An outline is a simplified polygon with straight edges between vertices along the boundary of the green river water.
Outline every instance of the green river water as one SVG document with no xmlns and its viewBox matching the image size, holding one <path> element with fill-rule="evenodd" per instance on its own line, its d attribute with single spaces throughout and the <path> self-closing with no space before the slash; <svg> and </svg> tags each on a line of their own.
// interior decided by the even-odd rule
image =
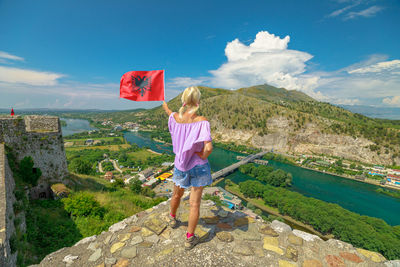
<svg viewBox="0 0 400 267">
<path fill-rule="evenodd" d="M 375 192 L 378 186 L 364 183 L 314 171 L 274 161 L 269 161 L 269 166 L 282 169 L 293 174 L 293 180 L 291 190 L 298 192 L 306 196 L 313 197 L 324 201 L 338 204 L 344 208 L 360 214 L 383 219 L 390 225 L 400 225 L 400 200 L 392 197 Z M 125 132 L 125 138 L 130 142 L 135 143 L 141 147 L 145 146 L 157 152 L 164 153 L 172 153 L 172 147 L 168 145 L 156 142 L 149 138 L 148 133 L 136 132 Z M 219 148 L 215 148 L 209 159 L 212 171 L 216 171 L 237 162 L 236 156 L 242 154 Z M 226 177 L 236 183 L 244 181 L 248 179 L 255 179 L 237 171 Z M 224 186 L 223 180 L 219 185 Z"/>
</svg>

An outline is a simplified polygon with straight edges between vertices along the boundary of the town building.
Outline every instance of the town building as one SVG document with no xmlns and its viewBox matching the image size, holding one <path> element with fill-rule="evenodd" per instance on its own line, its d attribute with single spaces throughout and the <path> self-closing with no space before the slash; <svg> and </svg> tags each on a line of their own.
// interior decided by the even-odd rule
<svg viewBox="0 0 400 267">
<path fill-rule="evenodd" d="M 220 187 L 207 187 L 205 188 L 204 189 L 204 193 L 219 197 L 223 204 L 224 205 L 231 209 L 243 209 L 243 207 L 241 203 L 241 199 L 234 195 L 228 192 L 224 189 Z"/>
<path fill-rule="evenodd" d="M 148 168 L 148 169 L 142 171 L 141 174 L 144 175 L 145 178 L 147 178 L 152 175 L 154 174 L 154 172 L 152 168 Z"/>
<path fill-rule="evenodd" d="M 150 178 L 149 180 L 142 184 L 144 185 L 141 186 L 147 186 L 152 187 L 156 182 L 157 184 L 158 180 L 154 178 Z"/>
<path fill-rule="evenodd" d="M 93 145 L 94 141 L 93 139 L 88 139 L 85 141 L 85 145 Z"/>
<path fill-rule="evenodd" d="M 116 125 L 113 129 L 116 131 L 120 131 L 123 130 L 122 126 L 120 125 Z"/>
<path fill-rule="evenodd" d="M 391 174 L 388 174 L 386 178 L 388 184 L 398 186 L 400 187 L 400 176 Z"/>
<path fill-rule="evenodd" d="M 106 180 L 111 181 L 114 177 L 112 172 L 110 171 L 109 171 L 105 173 L 104 177 Z"/>
</svg>

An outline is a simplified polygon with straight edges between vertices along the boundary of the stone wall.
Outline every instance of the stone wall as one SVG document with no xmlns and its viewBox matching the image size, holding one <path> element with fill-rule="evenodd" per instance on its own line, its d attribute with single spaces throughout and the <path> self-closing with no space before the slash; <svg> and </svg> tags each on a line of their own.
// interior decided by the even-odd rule
<svg viewBox="0 0 400 267">
<path fill-rule="evenodd" d="M 201 202 L 200 211 L 201 217 L 195 232 L 202 242 L 189 251 L 185 250 L 184 244 L 190 208 L 189 199 L 185 197 L 179 208 L 177 215 L 179 222 L 178 227 L 172 228 L 167 224 L 166 218 L 169 213 L 169 201 L 163 202 L 158 205 L 123 220 L 111 226 L 108 231 L 94 236 L 84 238 L 71 247 L 61 249 L 48 255 L 38 264 L 30 267 L 77 266 L 91 266 L 96 267 L 103 266 L 183 266 L 245 266 L 302 267 L 350 267 L 354 266 L 373 267 L 396 267 L 400 265 L 400 260 L 388 261 L 381 254 L 354 247 L 350 244 L 334 239 L 324 241 L 317 236 L 294 229 L 283 223 L 275 220 L 271 223 L 249 216 L 247 210 L 239 211 L 217 206 L 210 200 Z"/>
<path fill-rule="evenodd" d="M 26 116 L 23 118 L 19 116 L 6 116 L 0 118 L 0 143 L 4 143 L 10 148 L 16 156 L 19 161 L 26 156 L 32 156 L 36 168 L 40 168 L 42 172 L 42 177 L 39 181 L 39 183 L 48 185 L 50 183 L 62 181 L 64 177 L 68 174 L 67 169 L 67 165 L 59 118 L 51 116 Z"/>
<path fill-rule="evenodd" d="M 4 116 L 0 118 L 0 266 L 16 266 L 17 252 L 13 254 L 11 252 L 10 240 L 15 233 L 14 219 L 16 218 L 13 207 L 16 200 L 14 194 L 15 183 L 12 172 L 9 166 L 5 151 L 6 146 L 11 150 L 18 160 L 22 160 L 25 156 L 31 156 L 34 162 L 34 168 L 40 168 L 42 175 L 38 182 L 38 186 L 32 189 L 30 193 L 32 198 L 38 198 L 40 194 L 46 193 L 46 198 L 50 196 L 49 189 L 50 183 L 61 182 L 67 175 L 67 165 L 59 118 L 52 116 L 26 116 L 23 118 L 19 116 Z M 20 223 L 20 230 L 24 232 L 25 224 L 25 216 L 21 212 L 18 216 Z"/>
<path fill-rule="evenodd" d="M 4 144 L 0 144 L 0 266 L 16 266 L 17 253 L 12 254 L 11 251 L 10 242 L 11 236 L 15 233 L 15 229 L 13 221 L 14 216 L 13 205 L 16 201 L 15 197 L 13 193 L 15 185 L 12 173 L 9 167 L 5 152 Z"/>
<path fill-rule="evenodd" d="M 44 116 L 33 115 L 29 116 L 25 116 L 26 131 L 31 132 L 59 132 L 60 126 L 59 120 L 58 117 L 54 116 Z"/>
</svg>

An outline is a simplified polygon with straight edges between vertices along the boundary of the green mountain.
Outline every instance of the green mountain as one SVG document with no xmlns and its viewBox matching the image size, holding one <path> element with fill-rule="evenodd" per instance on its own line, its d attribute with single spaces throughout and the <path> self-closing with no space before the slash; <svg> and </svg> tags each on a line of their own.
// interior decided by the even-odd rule
<svg viewBox="0 0 400 267">
<path fill-rule="evenodd" d="M 288 90 L 267 85 L 260 85 L 234 90 L 204 87 L 199 87 L 202 94 L 199 114 L 206 116 L 211 125 L 214 139 L 220 141 L 230 141 L 267 149 L 273 149 L 283 152 L 309 154 L 327 154 L 367 162 L 385 164 L 400 163 L 400 121 L 377 119 L 370 118 L 324 102 L 320 102 L 299 91 Z M 167 119 L 161 107 L 159 107 L 143 112 L 138 119 L 142 124 L 152 124 L 167 130 Z M 167 103 L 172 110 L 177 111 L 181 105 L 181 94 Z"/>
<path fill-rule="evenodd" d="M 275 102 L 282 101 L 289 101 L 293 102 L 304 101 L 306 102 L 311 101 L 315 101 L 314 99 L 302 92 L 295 90 L 287 90 L 283 88 L 278 88 L 265 84 L 263 85 L 253 86 L 251 87 L 238 89 L 237 92 L 244 95 L 256 98 L 259 98 L 266 101 L 271 101 Z"/>
</svg>

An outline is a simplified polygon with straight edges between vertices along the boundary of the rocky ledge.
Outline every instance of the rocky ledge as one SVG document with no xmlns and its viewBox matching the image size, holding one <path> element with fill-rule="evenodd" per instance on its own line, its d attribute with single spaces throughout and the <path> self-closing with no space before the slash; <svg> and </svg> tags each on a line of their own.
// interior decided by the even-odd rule
<svg viewBox="0 0 400 267">
<path fill-rule="evenodd" d="M 136 266 L 275 266 L 284 267 L 299 266 L 303 267 L 334 266 L 382 266 L 391 267 L 400 266 L 400 261 L 387 261 L 381 254 L 354 247 L 350 244 L 334 239 L 323 241 L 317 236 L 297 230 L 293 230 L 287 225 L 278 221 L 268 223 L 258 218 L 253 218 L 240 211 L 232 211 L 226 208 L 217 206 L 211 201 L 202 201 L 201 208 L 201 217 L 196 233 L 203 241 L 190 251 L 183 249 L 189 210 L 189 204 L 186 196 L 181 205 L 177 218 L 181 221 L 179 227 L 175 229 L 168 227 L 164 219 L 169 209 L 169 201 L 164 202 L 152 208 L 137 214 L 111 226 L 108 232 L 104 232 L 97 236 L 93 236 L 83 239 L 71 247 L 61 249 L 45 257 L 38 266 L 91 266 L 104 267 L 113 266 L 117 267 Z"/>
</svg>

